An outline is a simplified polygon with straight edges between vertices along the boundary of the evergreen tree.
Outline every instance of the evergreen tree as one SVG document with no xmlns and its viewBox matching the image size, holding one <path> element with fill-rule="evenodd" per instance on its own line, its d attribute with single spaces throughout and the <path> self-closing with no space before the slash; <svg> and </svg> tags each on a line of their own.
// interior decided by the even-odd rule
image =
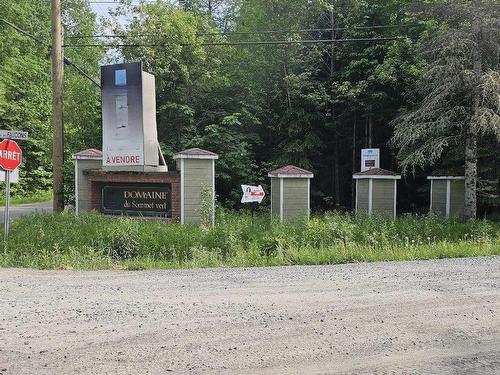
<svg viewBox="0 0 500 375">
<path fill-rule="evenodd" d="M 436 163 L 442 156 L 444 152 L 452 148 L 463 148 L 465 178 L 465 215 L 467 219 L 476 218 L 477 196 L 476 198 L 477 177 L 478 143 L 485 135 L 492 134 L 500 140 L 500 76 L 498 70 L 498 55 L 500 48 L 500 23 L 498 17 L 498 7 L 489 3 L 481 3 L 477 0 L 472 3 L 442 3 L 429 5 L 422 10 L 426 16 L 431 15 L 445 24 L 444 30 L 428 42 L 425 51 L 430 67 L 419 82 L 419 92 L 423 99 L 417 108 L 402 115 L 394 121 L 395 130 L 392 140 L 399 149 L 399 158 L 404 169 Z"/>
</svg>

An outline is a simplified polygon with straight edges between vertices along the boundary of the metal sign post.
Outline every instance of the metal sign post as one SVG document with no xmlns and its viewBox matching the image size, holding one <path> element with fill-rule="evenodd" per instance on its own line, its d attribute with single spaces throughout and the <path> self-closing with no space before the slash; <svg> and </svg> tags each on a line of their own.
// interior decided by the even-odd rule
<svg viewBox="0 0 500 375">
<path fill-rule="evenodd" d="M 9 225 L 10 213 L 9 215 L 10 201 L 10 179 L 11 171 L 5 171 L 6 177 L 6 186 L 5 190 L 6 196 L 5 206 L 4 217 L 4 241 L 6 242 L 8 241 Z"/>
<path fill-rule="evenodd" d="M 9 137 L 0 142 L 0 166 L 5 173 L 6 189 L 5 187 L 6 198 L 4 216 L 4 241 L 8 241 L 10 212 L 9 211 L 10 201 L 10 192 L 11 172 L 19 167 L 22 161 L 22 151 L 16 142 L 11 139 L 27 139 L 29 133 L 25 132 L 20 132 L 0 130 L 0 135 L 6 135 Z"/>
<path fill-rule="evenodd" d="M 241 185 L 243 193 L 242 200 L 241 198 L 241 203 L 255 203 L 251 205 L 252 209 L 252 227 L 254 224 L 254 214 L 257 207 L 262 201 L 265 195 L 265 193 L 261 185 L 257 186 L 245 185 Z"/>
</svg>

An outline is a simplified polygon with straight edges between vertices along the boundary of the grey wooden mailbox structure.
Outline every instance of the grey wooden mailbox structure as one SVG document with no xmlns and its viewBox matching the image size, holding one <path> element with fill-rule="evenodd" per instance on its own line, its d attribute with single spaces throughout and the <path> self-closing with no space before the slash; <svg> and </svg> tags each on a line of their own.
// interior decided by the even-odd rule
<svg viewBox="0 0 500 375">
<path fill-rule="evenodd" d="M 202 221 L 203 195 L 204 190 L 209 191 L 211 203 L 211 213 L 212 225 L 215 221 L 215 162 L 218 158 L 218 155 L 212 152 L 198 148 L 192 148 L 180 152 L 174 155 L 177 165 L 177 170 L 180 171 L 180 220 L 181 224 L 187 223 L 198 224 Z"/>
<path fill-rule="evenodd" d="M 280 221 L 291 219 L 309 218 L 310 212 L 310 180 L 314 177 L 313 173 L 304 169 L 292 165 L 288 165 L 281 168 L 269 172 L 267 176 L 271 178 L 271 212 L 273 217 L 279 217 Z"/>
<path fill-rule="evenodd" d="M 356 214 L 363 213 L 370 215 L 374 213 L 396 217 L 397 207 L 397 182 L 402 177 L 394 172 L 379 168 L 374 168 L 353 174 L 353 178 L 356 182 L 356 195 L 355 210 Z"/>
<path fill-rule="evenodd" d="M 427 179 L 431 181 L 430 194 L 430 211 L 436 214 L 447 218 L 452 217 L 463 217 L 464 213 L 465 183 L 465 176 L 428 176 Z"/>
<path fill-rule="evenodd" d="M 80 211 L 89 211 L 90 209 L 89 185 L 88 176 L 83 173 L 86 170 L 98 170 L 102 168 L 102 151 L 95 149 L 87 149 L 74 154 L 73 158 L 75 166 L 75 211 L 78 216 Z"/>
</svg>

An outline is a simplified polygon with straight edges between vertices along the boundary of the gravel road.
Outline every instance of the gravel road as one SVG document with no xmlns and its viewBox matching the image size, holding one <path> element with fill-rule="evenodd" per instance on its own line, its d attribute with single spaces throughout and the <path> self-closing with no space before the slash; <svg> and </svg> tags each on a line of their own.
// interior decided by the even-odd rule
<svg viewBox="0 0 500 375">
<path fill-rule="evenodd" d="M 104 271 L 88 272 L 0 269 L 0 374 L 160 374 L 173 373 L 274 374 L 278 373 L 321 374 L 331 373 L 500 374 L 500 257 L 408 262 L 239 269 L 217 269 L 162 271 Z"/>
</svg>

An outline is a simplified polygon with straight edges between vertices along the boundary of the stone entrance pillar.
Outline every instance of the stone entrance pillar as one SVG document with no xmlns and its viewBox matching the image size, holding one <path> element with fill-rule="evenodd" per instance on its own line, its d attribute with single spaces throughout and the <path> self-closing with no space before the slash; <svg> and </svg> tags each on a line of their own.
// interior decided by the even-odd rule
<svg viewBox="0 0 500 375">
<path fill-rule="evenodd" d="M 87 170 L 101 170 L 102 166 L 102 151 L 95 149 L 86 149 L 73 155 L 73 159 L 75 164 L 75 184 L 74 188 L 75 192 L 75 211 L 77 216 L 80 211 L 87 211 L 91 210 L 90 205 L 89 185 L 88 176 L 83 172 Z"/>
<path fill-rule="evenodd" d="M 201 223 L 203 219 L 203 215 L 209 215 L 213 225 L 215 221 L 215 162 L 218 158 L 218 155 L 212 152 L 198 148 L 192 148 L 180 152 L 174 155 L 177 165 L 177 170 L 180 171 L 180 220 L 181 224 L 188 223 L 197 224 Z"/>
<path fill-rule="evenodd" d="M 381 168 L 373 168 L 362 172 L 356 172 L 353 176 L 356 182 L 356 203 L 355 210 L 356 214 L 363 213 L 370 215 L 377 214 L 387 215 L 395 218 L 397 210 L 397 181 L 402 178 L 395 173 Z"/>
<path fill-rule="evenodd" d="M 452 217 L 464 217 L 465 176 L 428 176 L 427 179 L 431 181 L 430 198 L 430 211 L 436 214 L 447 218 Z"/>
<path fill-rule="evenodd" d="M 271 211 L 272 217 L 278 217 L 280 221 L 294 219 L 309 218 L 310 212 L 310 181 L 314 176 L 312 172 L 306 170 L 292 165 L 289 165 L 267 173 L 271 180 Z"/>
</svg>

